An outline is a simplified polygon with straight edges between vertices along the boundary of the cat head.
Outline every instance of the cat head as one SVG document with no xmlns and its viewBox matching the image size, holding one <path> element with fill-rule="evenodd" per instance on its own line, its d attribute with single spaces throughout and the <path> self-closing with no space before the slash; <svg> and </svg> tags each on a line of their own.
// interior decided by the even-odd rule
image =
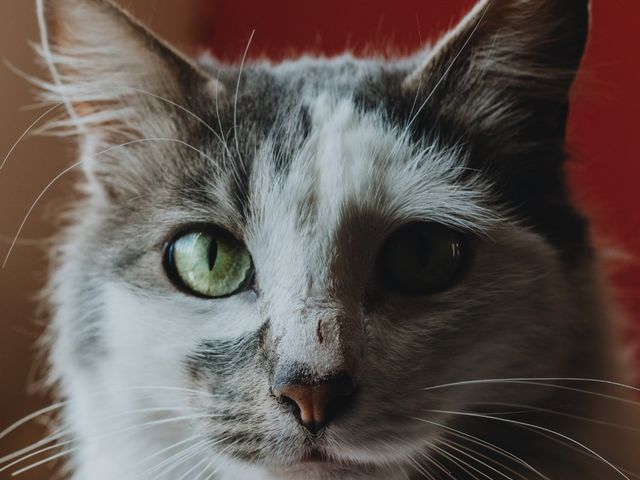
<svg viewBox="0 0 640 480">
<path fill-rule="evenodd" d="M 384 475 L 385 469 L 409 468 L 411 455 L 428 448 L 456 418 L 444 412 L 492 402 L 534 402 L 539 393 L 480 384 L 457 388 L 429 388 L 447 383 L 478 379 L 559 376 L 590 367 L 570 340 L 579 332 L 589 339 L 595 327 L 579 278 L 590 270 L 591 252 L 586 223 L 570 202 L 564 174 L 566 124 L 570 90 L 589 30 L 587 0 L 482 0 L 441 41 L 411 57 L 399 59 L 304 58 L 273 64 L 265 61 L 228 66 L 207 58 L 197 64 L 183 57 L 110 2 L 99 0 L 48 0 L 41 5 L 46 33 L 42 53 L 53 74 L 46 98 L 65 104 L 68 114 L 52 126 L 78 135 L 88 194 L 64 240 L 53 299 L 57 309 L 52 363 L 65 391 L 74 401 L 93 406 L 96 389 L 123 407 L 181 405 L 201 413 L 194 423 L 173 425 L 186 438 L 197 434 L 212 441 L 201 450 L 220 453 L 227 460 L 293 476 L 303 463 L 318 474 Z M 141 400 L 133 389 L 155 385 L 164 387 Z"/>
</svg>

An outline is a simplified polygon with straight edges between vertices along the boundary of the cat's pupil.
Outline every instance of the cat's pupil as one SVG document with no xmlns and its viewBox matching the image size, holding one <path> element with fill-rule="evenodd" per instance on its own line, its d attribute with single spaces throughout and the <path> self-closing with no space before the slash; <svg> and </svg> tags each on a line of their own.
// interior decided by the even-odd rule
<svg viewBox="0 0 640 480">
<path fill-rule="evenodd" d="M 208 259 L 209 265 L 209 270 L 212 271 L 216 263 L 217 256 L 218 250 L 218 244 L 216 240 L 212 239 L 210 244 L 209 251 Z"/>
</svg>

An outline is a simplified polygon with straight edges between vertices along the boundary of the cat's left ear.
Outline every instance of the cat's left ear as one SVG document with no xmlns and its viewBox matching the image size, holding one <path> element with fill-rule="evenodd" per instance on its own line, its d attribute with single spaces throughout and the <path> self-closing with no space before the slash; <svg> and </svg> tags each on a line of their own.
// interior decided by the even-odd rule
<svg viewBox="0 0 640 480">
<path fill-rule="evenodd" d="M 406 96 L 422 107 L 418 116 L 428 125 L 440 125 L 445 131 L 450 126 L 456 126 L 465 138 L 476 137 L 488 141 L 493 155 L 498 154 L 500 149 L 542 141 L 562 144 L 564 140 L 570 90 L 584 50 L 589 27 L 589 0 L 481 0 L 460 23 L 437 43 L 417 69 L 405 78 L 403 88 Z"/>
<path fill-rule="evenodd" d="M 483 0 L 427 54 L 427 58 L 403 83 L 405 110 L 413 112 L 409 125 L 422 136 L 432 134 L 439 140 L 461 146 L 465 154 L 465 173 L 482 176 L 492 188 L 493 199 L 508 207 L 510 213 L 544 236 L 568 259 L 582 259 L 588 244 L 587 224 L 572 205 L 565 172 L 565 142 L 570 92 L 586 43 L 589 27 L 589 0 Z"/>
<path fill-rule="evenodd" d="M 103 137 L 110 132 L 137 130 L 141 127 L 156 128 L 157 132 L 143 132 L 147 134 L 166 134 L 159 123 L 151 121 L 153 115 L 169 118 L 177 112 L 166 101 L 182 104 L 200 84 L 207 85 L 208 91 L 222 87 L 206 76 L 190 61 L 159 39 L 122 9 L 107 0 L 36 0 L 42 37 L 41 54 L 52 74 L 52 81 L 47 87 L 49 101 L 66 103 L 71 117 L 67 125 L 84 133 L 88 132 Z"/>
</svg>

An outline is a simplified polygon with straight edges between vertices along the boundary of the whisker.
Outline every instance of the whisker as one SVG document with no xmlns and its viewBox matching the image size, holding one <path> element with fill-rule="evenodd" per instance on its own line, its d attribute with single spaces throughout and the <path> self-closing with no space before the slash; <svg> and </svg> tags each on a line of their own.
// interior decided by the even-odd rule
<svg viewBox="0 0 640 480">
<path fill-rule="evenodd" d="M 163 476 L 179 465 L 189 460 L 203 451 L 208 448 L 212 448 L 222 442 L 228 440 L 229 437 L 224 437 L 214 440 L 206 438 L 203 440 L 171 457 L 170 457 L 154 467 L 145 471 L 142 476 L 143 477 L 150 475 L 158 470 L 162 469 L 165 465 L 169 464 L 158 476 L 162 475 Z M 218 454 L 212 459 L 212 463 L 220 455 Z"/>
<path fill-rule="evenodd" d="M 567 413 L 551 409 L 524 405 L 504 402 L 483 402 L 475 404 L 469 404 L 471 407 L 472 405 L 479 406 L 498 406 L 527 409 L 526 411 L 516 412 L 508 412 L 505 414 L 536 413 L 547 413 L 567 418 L 578 420 L 582 420 L 593 424 L 605 426 L 637 433 L 640 433 L 640 428 L 636 428 L 631 426 L 615 423 Z M 491 412 L 491 415 L 498 415 L 494 412 Z"/>
<path fill-rule="evenodd" d="M 243 158 L 240 152 L 239 144 L 237 122 L 237 108 L 239 91 L 242 72 L 244 67 L 248 52 L 254 36 L 256 30 L 254 29 L 251 34 L 247 43 L 242 59 L 236 84 L 234 103 L 233 117 L 234 133 L 236 150 L 239 158 Z"/>
<path fill-rule="evenodd" d="M 198 462 L 177 479 L 178 480 L 185 480 L 192 472 L 198 468 L 208 460 L 204 458 Z"/>
<path fill-rule="evenodd" d="M 19 137 L 12 146 L 0 164 L 0 171 L 2 170 L 9 158 L 12 154 L 18 145 L 29 133 L 38 123 L 52 112 L 65 104 L 57 103 L 48 109 L 38 117 L 33 122 Z"/>
<path fill-rule="evenodd" d="M 220 131 L 220 133 L 225 150 L 228 154 L 230 158 L 233 157 L 228 146 L 228 131 L 225 135 L 222 123 L 219 108 L 219 90 L 220 89 L 216 88 L 215 93 L 215 109 L 217 121 Z M 216 76 L 216 82 L 220 83 L 219 82 L 219 78 L 220 72 L 218 69 Z"/>
<path fill-rule="evenodd" d="M 51 434 L 35 443 L 29 446 L 0 458 L 0 465 L 15 458 L 19 457 L 24 454 L 32 451 L 42 446 L 57 440 L 73 433 L 73 428 L 63 428 L 55 431 Z M 115 419 L 129 415 L 143 413 L 150 413 L 164 411 L 174 411 L 178 409 L 174 408 L 163 408 L 156 407 L 144 409 L 132 410 L 115 414 L 100 418 L 101 421 Z M 126 433 L 128 430 L 137 428 L 142 426 L 151 425 L 159 420 L 157 420 L 127 427 L 123 430 L 117 431 L 110 431 L 103 434 L 101 436 L 122 432 Z M 74 439 L 69 441 L 59 442 L 55 445 L 61 446 L 73 443 Z M 188 408 L 180 408 L 180 411 L 198 412 L 196 409 Z M 52 448 L 48 447 L 28 456 L 37 455 Z M 207 414 L 204 418 L 211 418 L 215 415 Z M 100 437 L 98 436 L 90 436 L 89 439 Z M 20 462 L 27 458 L 23 457 Z M 176 417 L 180 419 L 185 417 Z"/>
<path fill-rule="evenodd" d="M 21 247 L 48 248 L 55 244 L 54 240 L 50 238 L 21 238 L 16 244 L 16 246 Z M 0 233 L 0 242 L 10 245 L 14 237 Z"/>
<path fill-rule="evenodd" d="M 417 461 L 410 455 L 406 453 L 405 457 L 409 462 L 412 467 L 419 473 L 423 475 L 426 478 L 430 480 L 436 480 L 434 476 L 428 471 Z"/>
<path fill-rule="evenodd" d="M 70 440 L 52 445 L 38 450 L 34 452 L 24 456 L 0 468 L 0 473 L 10 469 L 15 466 L 29 459 L 40 455 L 49 451 L 55 450 L 75 442 L 74 440 Z"/>
<path fill-rule="evenodd" d="M 218 469 L 214 470 L 213 470 L 210 475 L 209 475 L 203 480 L 209 480 L 213 479 L 216 474 L 218 471 Z M 213 461 L 210 465 L 210 468 L 213 464 Z"/>
<path fill-rule="evenodd" d="M 82 164 L 86 160 L 82 160 L 77 162 L 66 168 L 60 173 L 54 177 L 44 189 L 36 198 L 32 205 L 29 209 L 22 222 L 9 248 L 4 260 L 2 267 L 4 269 L 11 254 L 21 233 L 28 218 L 39 201 L 52 186 L 63 176 L 69 172 Z"/>
<path fill-rule="evenodd" d="M 171 465 L 160 474 L 164 475 L 170 471 L 176 466 L 189 460 L 207 448 L 210 448 L 228 439 L 230 437 L 224 437 L 213 441 L 207 440 L 197 449 L 192 449 L 193 451 L 186 453 L 185 457 L 179 459 L 175 465 Z M 234 441 L 229 445 L 213 455 L 215 456 L 210 460 L 204 471 L 210 468 L 225 451 L 239 443 L 239 441 Z M 179 480 L 184 479 L 191 473 L 208 460 L 204 458 L 181 476 Z M 213 477 L 217 473 L 219 469 L 215 469 L 207 478 L 208 479 Z"/>
<path fill-rule="evenodd" d="M 230 153 L 227 143 L 222 136 L 222 128 L 221 124 L 219 133 L 201 117 L 191 110 L 182 105 L 163 96 L 140 88 L 129 85 L 121 85 L 120 88 L 127 88 L 138 93 L 146 95 L 166 103 L 184 112 L 195 119 L 209 130 L 222 144 L 227 152 Z M 61 106 L 65 106 L 66 102 L 61 102 L 51 106 L 47 101 L 35 107 L 40 108 L 46 106 L 51 107 L 45 112 L 23 133 L 0 166 L 0 170 L 15 147 L 26 134 L 30 131 L 46 116 L 52 111 Z M 5 60 L 5 65 L 17 75 L 39 88 L 46 89 L 46 84 L 41 80 L 20 70 L 16 67 Z"/>
<path fill-rule="evenodd" d="M 89 437 L 91 439 L 100 438 L 109 435 L 128 433 L 132 432 L 137 433 L 146 429 L 146 428 L 181 421 L 187 421 L 202 418 L 211 418 L 211 415 L 191 415 L 187 416 L 182 416 L 148 422 L 138 425 Z M 16 476 L 31 470 L 74 452 L 78 451 L 81 447 L 73 447 L 45 458 L 20 469 L 12 473 L 12 476 Z"/>
<path fill-rule="evenodd" d="M 442 410 L 428 410 L 432 413 L 450 415 L 464 416 L 476 418 L 482 418 L 506 423 L 516 425 L 528 427 L 546 432 L 564 439 L 578 446 L 591 453 L 601 461 L 607 465 L 621 476 L 627 480 L 631 480 L 628 476 L 623 473 L 619 468 L 589 447 L 568 436 L 561 433 L 541 426 L 515 420 L 468 412 L 458 412 Z"/>
<path fill-rule="evenodd" d="M 159 463 L 143 471 L 140 475 L 141 478 L 145 478 L 149 476 L 152 478 L 156 478 L 164 475 L 191 457 L 192 453 L 198 454 L 202 449 L 209 441 L 207 438 L 196 443 L 178 451 L 178 452 L 169 456 Z M 176 447 L 176 444 L 174 444 L 153 454 L 153 455 L 138 463 L 138 467 L 142 465 L 153 458 L 158 456 Z M 192 441 L 193 437 L 186 440 L 188 441 Z M 156 475 L 152 475 L 159 471 L 161 472 Z M 186 443 L 184 440 L 178 443 Z"/>
<path fill-rule="evenodd" d="M 61 428 L 53 431 L 51 434 L 27 447 L 25 447 L 17 451 L 0 458 L 0 465 L 4 463 L 41 447 L 73 433 L 74 428 Z M 168 408 L 156 407 L 141 409 L 131 410 L 110 415 L 100 418 L 101 421 L 107 420 L 111 420 L 135 414 L 160 412 L 167 411 L 169 412 L 178 410 L 183 411 L 197 412 L 197 410 L 192 408 L 182 407 L 177 408 L 175 407 Z M 58 442 L 57 446 L 73 443 L 73 439 L 72 441 Z M 36 454 L 42 453 L 42 449 L 40 452 L 36 452 Z M 207 416 L 212 418 L 212 415 Z"/>
<path fill-rule="evenodd" d="M 448 443 L 475 455 L 502 468 L 512 474 L 520 478 L 520 479 L 527 480 L 525 476 L 514 470 L 503 463 L 489 456 L 475 450 L 451 439 L 447 439 Z"/>
<path fill-rule="evenodd" d="M 210 469 L 213 464 L 213 460 L 210 460 L 205 467 L 193 480 L 199 480 L 201 479 L 203 475 L 205 475 L 208 469 Z"/>
<path fill-rule="evenodd" d="M 28 446 L 18 450 L 1 458 L 0 459 L 0 464 L 10 461 L 23 455 L 38 449 L 43 446 L 62 438 L 63 438 L 71 433 L 71 429 L 66 429 L 59 432 L 49 435 L 43 439 L 37 441 Z M 73 440 L 68 440 L 70 441 L 57 442 L 56 445 L 58 447 L 70 444 L 74 442 Z M 35 454 L 39 454 L 49 449 L 47 446 L 45 450 L 41 450 Z"/>
<path fill-rule="evenodd" d="M 447 445 L 447 447 L 453 450 L 475 462 L 496 473 L 502 477 L 508 480 L 513 480 L 513 478 L 500 471 L 468 452 L 466 452 L 460 449 L 451 442 L 447 440 L 443 440 L 443 443 Z M 473 452 L 474 455 L 477 452 Z"/>
<path fill-rule="evenodd" d="M 591 454 L 572 444 L 570 444 L 560 439 L 552 437 L 552 436 L 545 433 L 537 431 L 533 429 L 526 427 L 521 427 L 527 430 L 531 431 L 560 445 L 570 449 L 575 452 L 592 459 L 595 458 Z M 640 475 L 621 467 L 619 467 L 621 471 L 633 478 L 640 479 Z"/>
<path fill-rule="evenodd" d="M 450 72 L 475 35 L 486 15 L 491 5 L 490 1 L 485 8 L 481 16 L 461 47 L 460 51 L 458 52 L 432 90 L 427 97 L 421 104 L 419 108 L 410 120 L 406 128 L 406 132 L 409 130 L 419 115 L 434 95 L 444 81 L 448 76 Z"/>
<path fill-rule="evenodd" d="M 381 441 L 381 443 L 385 445 L 389 450 L 393 451 L 401 456 L 405 457 L 409 462 L 413 468 L 415 468 L 418 472 L 422 474 L 427 478 L 431 480 L 436 480 L 431 473 L 425 470 L 426 469 L 409 454 L 403 454 L 397 449 L 387 443 L 388 442 Z"/>
<path fill-rule="evenodd" d="M 4 269 L 19 237 L 30 215 L 40 200 L 59 179 L 66 174 L 90 159 L 109 152 L 116 149 L 140 143 L 152 141 L 165 141 L 174 142 L 185 146 L 199 153 L 209 160 L 215 165 L 214 159 L 200 150 L 186 142 L 178 139 L 166 138 L 159 138 L 147 138 L 134 140 L 117 145 L 111 147 L 91 155 L 84 159 L 77 162 L 66 168 L 52 179 L 36 198 L 29 209 L 22 222 L 5 257 L 2 267 Z"/>
<path fill-rule="evenodd" d="M 142 391 L 151 390 L 158 390 L 173 391 L 215 399 L 216 395 L 204 391 L 185 388 L 181 387 L 165 386 L 134 386 L 115 389 L 102 390 L 89 395 L 90 398 L 102 396 L 102 395 L 126 392 L 142 390 Z M 0 432 L 0 439 L 1 439 L 30 421 L 35 419 L 40 416 L 53 412 L 62 408 L 71 402 L 69 400 L 58 402 L 33 412 L 18 420 L 11 425 Z M 152 395 L 151 392 L 145 395 Z"/>
<path fill-rule="evenodd" d="M 407 455 L 407 457 L 416 470 L 417 471 L 423 475 L 430 480 L 436 480 L 433 474 L 423 466 L 416 460 L 411 455 Z M 435 462 L 435 460 L 431 462 Z"/>
<path fill-rule="evenodd" d="M 177 108 L 189 115 L 195 119 L 209 130 L 222 144 L 227 152 L 230 154 L 230 152 L 226 142 L 222 136 L 222 126 L 219 133 L 203 119 L 199 116 L 189 109 L 165 97 L 136 87 L 128 86 L 127 87 L 139 93 L 147 95 L 164 102 Z M 217 97 L 217 90 L 216 95 Z"/>
<path fill-rule="evenodd" d="M 161 473 L 161 475 L 165 475 L 176 467 L 192 459 L 203 452 L 206 449 L 210 447 L 210 443 L 205 443 L 198 448 L 194 449 L 183 457 L 177 460 L 175 464 L 170 466 L 166 470 Z M 208 460 L 206 456 L 202 461 L 197 463 L 193 468 L 189 469 L 189 473 L 196 469 L 200 465 Z M 189 475 L 186 474 L 181 477 L 183 478 Z"/>
<path fill-rule="evenodd" d="M 424 458 L 426 462 L 430 464 L 435 466 L 453 480 L 456 480 L 448 469 L 445 467 L 437 460 L 423 451 L 418 451 L 417 453 Z M 410 443 L 404 440 L 397 436 L 395 438 L 406 445 L 411 445 Z"/>
<path fill-rule="evenodd" d="M 432 445 L 431 447 L 463 470 L 467 475 L 476 480 L 479 480 L 477 476 L 473 473 L 469 471 L 466 467 L 468 467 L 481 474 L 489 480 L 493 480 L 482 472 L 471 466 L 467 463 L 450 453 L 436 445 Z"/>
<path fill-rule="evenodd" d="M 202 438 L 202 434 L 197 434 L 187 438 L 174 443 L 158 451 L 157 451 L 141 460 L 137 463 L 137 467 L 138 466 L 142 465 L 160 456 L 165 453 L 178 447 L 186 443 L 192 442 L 197 439 Z M 187 448 L 192 448 L 194 445 L 191 445 Z M 197 446 L 200 442 L 196 443 Z M 183 450 L 180 451 L 183 452 Z"/>
<path fill-rule="evenodd" d="M 478 437 L 449 426 L 425 419 L 414 417 L 408 417 L 411 419 L 423 422 L 445 430 L 450 434 L 468 441 L 476 445 L 481 446 L 501 456 L 506 458 L 536 474 L 544 480 L 551 480 L 536 469 L 526 461 L 514 454 Z"/>
<path fill-rule="evenodd" d="M 0 432 L 0 439 L 4 438 L 7 435 L 19 428 L 23 425 L 36 418 L 43 415 L 57 410 L 63 407 L 69 403 L 69 401 L 64 401 L 55 403 L 25 416 Z M 0 457 L 0 463 L 3 461 Z"/>
<path fill-rule="evenodd" d="M 434 465 L 440 470 L 446 474 L 447 476 L 453 480 L 456 480 L 451 471 L 446 468 L 443 464 L 434 458 L 429 457 L 426 461 L 430 461 L 430 463 Z M 423 454 L 421 455 L 426 457 L 426 454 L 422 452 L 419 453 Z"/>
<path fill-rule="evenodd" d="M 418 79 L 418 83 L 410 111 L 408 117 L 410 119 L 412 119 L 415 108 L 417 104 L 418 98 L 421 92 L 421 88 L 423 79 L 423 75 L 420 75 Z M 404 130 L 405 134 L 408 130 L 408 127 Z"/>
<path fill-rule="evenodd" d="M 218 93 L 220 89 L 216 88 L 216 93 L 215 97 L 216 103 L 216 117 L 218 121 L 218 126 L 220 129 L 220 134 L 222 137 L 222 143 L 224 144 L 224 148 L 227 153 L 230 159 L 233 157 L 229 148 L 229 130 L 226 134 L 222 125 L 222 120 L 220 117 L 220 108 L 218 98 Z M 220 82 L 220 69 L 216 74 L 216 82 Z"/>
<path fill-rule="evenodd" d="M 580 378 L 565 377 L 531 378 L 524 377 L 520 378 L 516 377 L 512 378 L 480 379 L 454 382 L 423 388 L 423 391 L 427 391 L 453 387 L 479 384 L 506 383 L 511 383 L 529 385 L 536 385 L 548 387 L 565 389 L 582 393 L 587 393 L 605 396 L 603 397 L 623 401 L 624 399 L 597 393 L 588 390 L 574 389 L 565 386 L 552 384 L 547 382 L 560 382 L 593 383 L 622 388 L 640 393 L 640 388 L 617 382 L 600 379 Z M 627 401 L 635 405 L 640 405 L 640 402 Z"/>
<path fill-rule="evenodd" d="M 33 451 L 41 445 L 45 445 L 64 437 L 72 432 L 72 429 L 66 429 L 66 430 L 50 438 L 44 439 L 31 446 L 8 455 L 0 459 L 0 465 L 17 457 L 21 457 L 0 469 L 0 473 L 28 459 L 58 448 L 75 443 L 77 440 L 69 440 L 61 442 L 57 442 L 56 444 Z M 106 432 L 100 435 L 94 435 L 87 438 L 89 440 L 95 439 L 114 434 L 121 433 L 127 433 L 128 430 L 135 430 L 150 425 L 154 425 L 156 421 L 131 426 L 124 429 Z M 27 455 L 21 456 L 23 453 L 27 453 L 32 452 Z"/>
<path fill-rule="evenodd" d="M 28 466 L 16 471 L 11 474 L 13 476 L 17 476 L 27 472 L 36 468 L 42 465 L 49 463 L 65 456 L 78 450 L 79 447 L 75 447 L 75 448 L 63 451 L 39 461 L 32 464 Z"/>
<path fill-rule="evenodd" d="M 218 452 L 212 460 L 212 463 L 218 459 L 227 451 L 233 447 L 238 445 L 240 442 L 240 440 L 236 440 Z M 209 478 L 211 478 L 220 470 L 225 466 L 231 463 L 232 459 L 233 458 L 228 458 L 225 462 L 213 471 Z"/>
</svg>

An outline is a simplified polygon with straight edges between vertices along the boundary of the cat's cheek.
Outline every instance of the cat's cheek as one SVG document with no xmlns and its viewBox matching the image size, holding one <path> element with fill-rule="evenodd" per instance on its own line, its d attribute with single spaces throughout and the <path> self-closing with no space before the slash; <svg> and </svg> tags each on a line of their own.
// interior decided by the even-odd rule
<svg viewBox="0 0 640 480">
<path fill-rule="evenodd" d="M 197 331 L 188 315 L 177 306 L 169 302 L 159 302 L 155 299 L 141 296 L 124 285 L 111 283 L 104 288 L 104 305 L 103 330 L 105 349 L 105 361 L 110 366 L 106 372 L 118 372 L 116 382 L 126 385 L 182 385 L 184 376 L 182 369 L 183 360 L 197 342 Z"/>
</svg>

